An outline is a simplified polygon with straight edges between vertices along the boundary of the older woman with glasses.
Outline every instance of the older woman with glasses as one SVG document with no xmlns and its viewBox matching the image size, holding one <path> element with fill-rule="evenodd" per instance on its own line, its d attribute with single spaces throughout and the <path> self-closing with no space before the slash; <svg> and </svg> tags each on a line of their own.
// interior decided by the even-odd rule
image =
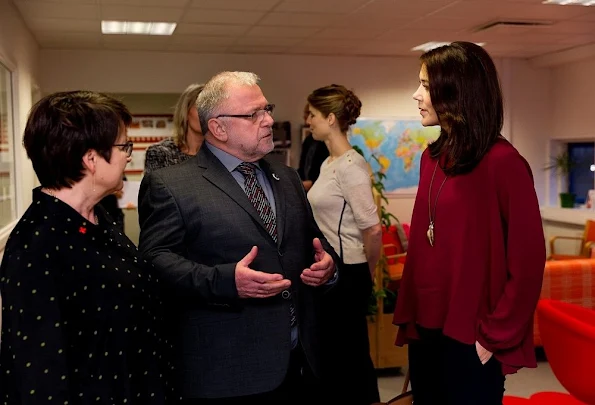
<svg viewBox="0 0 595 405">
<path fill-rule="evenodd" d="M 108 96 L 88 91 L 54 93 L 39 101 L 30 112 L 24 135 L 24 145 L 42 186 L 33 190 L 33 201 L 14 229 L 7 243 L 0 271 L 0 291 L 3 301 L 2 347 L 0 353 L 0 402 L 11 405 L 22 404 L 164 404 L 165 395 L 160 383 L 158 318 L 159 300 L 157 280 L 131 241 L 116 228 L 112 219 L 98 203 L 103 197 L 123 188 L 123 173 L 132 153 L 132 142 L 127 141 L 127 129 L 132 116 L 122 103 Z"/>
</svg>

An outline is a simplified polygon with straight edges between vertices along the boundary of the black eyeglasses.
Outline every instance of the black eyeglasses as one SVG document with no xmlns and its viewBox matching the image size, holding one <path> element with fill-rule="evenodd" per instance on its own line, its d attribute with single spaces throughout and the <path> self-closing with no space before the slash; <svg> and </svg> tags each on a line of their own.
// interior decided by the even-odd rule
<svg viewBox="0 0 595 405">
<path fill-rule="evenodd" d="M 275 105 L 273 104 L 268 104 L 262 109 L 257 110 L 251 114 L 221 114 L 216 116 L 215 118 L 227 117 L 236 118 L 241 118 L 250 119 L 254 122 L 258 122 L 262 120 L 265 116 L 265 114 L 270 114 L 268 115 L 273 116 Z"/>
<path fill-rule="evenodd" d="M 127 156 L 130 157 L 132 153 L 133 149 L 133 142 L 131 141 L 127 141 L 126 143 L 122 144 L 115 144 L 112 146 L 119 147 L 122 151 L 126 152 Z"/>
</svg>

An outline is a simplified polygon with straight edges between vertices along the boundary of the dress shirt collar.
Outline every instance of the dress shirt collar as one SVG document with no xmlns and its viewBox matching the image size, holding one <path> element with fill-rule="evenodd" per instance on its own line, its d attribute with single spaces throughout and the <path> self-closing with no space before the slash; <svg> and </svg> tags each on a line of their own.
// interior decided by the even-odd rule
<svg viewBox="0 0 595 405">
<path fill-rule="evenodd" d="M 229 172 L 233 172 L 239 164 L 243 163 L 242 160 L 232 155 L 227 152 L 222 150 L 207 142 L 203 143 L 221 162 L 226 168 Z M 260 166 L 258 161 L 256 162 L 251 162 L 259 169 L 257 170 L 262 170 Z"/>
</svg>

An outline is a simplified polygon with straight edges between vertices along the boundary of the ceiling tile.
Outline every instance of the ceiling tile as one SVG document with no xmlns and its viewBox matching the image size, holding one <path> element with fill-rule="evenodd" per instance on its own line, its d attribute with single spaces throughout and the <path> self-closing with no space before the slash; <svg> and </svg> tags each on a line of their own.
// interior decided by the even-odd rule
<svg viewBox="0 0 595 405">
<path fill-rule="evenodd" d="M 396 42 L 379 42 L 377 41 L 374 43 L 359 47 L 353 48 L 357 53 L 361 55 L 376 55 L 380 56 L 393 55 L 401 55 L 405 54 L 409 56 L 413 55 L 408 47 L 402 43 Z"/>
<path fill-rule="evenodd" d="M 165 50 L 170 42 L 171 37 L 137 35 L 104 35 L 102 38 L 103 47 L 107 49 L 128 50 L 159 51 Z"/>
<path fill-rule="evenodd" d="M 106 5 L 126 5 L 147 6 L 162 7 L 183 8 L 187 5 L 190 0 L 97 0 L 98 3 Z"/>
<path fill-rule="evenodd" d="M 386 32 L 388 28 L 381 27 L 379 28 L 372 28 L 360 31 L 361 30 L 355 30 L 351 28 L 328 28 L 321 31 L 316 34 L 316 39 L 373 39 Z"/>
<path fill-rule="evenodd" d="M 234 37 L 201 37 L 193 35 L 192 36 L 186 35 L 180 35 L 178 36 L 173 36 L 171 43 L 174 44 L 189 44 L 196 45 L 219 46 L 227 46 L 232 45 L 238 40 Z"/>
<path fill-rule="evenodd" d="M 99 6 L 88 4 L 75 4 L 53 3 L 47 3 L 39 1 L 28 1 L 16 3 L 16 4 L 23 17 L 26 21 L 30 19 L 40 18 L 51 18 L 74 19 L 84 18 L 87 19 L 99 19 Z"/>
<path fill-rule="evenodd" d="M 413 47 L 429 41 L 447 42 L 457 40 L 458 34 L 454 31 L 438 30 L 403 28 L 395 28 L 388 31 L 376 38 L 377 41 L 397 41 L 411 43 Z"/>
<path fill-rule="evenodd" d="M 283 13 L 273 12 L 267 14 L 259 23 L 259 25 L 288 26 L 293 26 L 324 27 L 332 24 L 343 17 L 336 16 L 329 14 L 296 13 Z"/>
<path fill-rule="evenodd" d="M 588 11 L 586 12 L 582 15 L 574 18 L 573 20 L 576 21 L 588 21 L 595 22 L 595 10 L 591 11 Z M 589 7 L 591 8 L 595 8 L 595 7 Z"/>
<path fill-rule="evenodd" d="M 97 4 L 97 0 L 13 0 L 13 3 L 17 4 L 19 2 L 23 3 L 24 2 L 29 3 L 33 2 L 42 3 L 40 2 L 49 3 L 59 3 L 74 4 L 72 3 L 81 4 Z"/>
<path fill-rule="evenodd" d="M 480 18 L 447 18 L 443 17 L 439 14 L 434 14 L 427 17 L 424 17 L 403 26 L 403 28 L 411 28 L 422 29 L 425 27 L 430 27 L 434 30 L 441 30 L 458 32 L 461 31 L 472 32 L 479 26 L 486 22 Z"/>
<path fill-rule="evenodd" d="M 543 4 L 541 3 L 545 0 L 505 0 L 509 3 L 515 3 L 534 4 Z M 498 0 L 460 0 L 463 2 L 471 2 L 486 3 L 490 3 Z"/>
<path fill-rule="evenodd" d="M 171 44 L 167 46 L 167 51 L 174 52 L 181 52 L 204 53 L 225 53 L 228 46 L 222 46 L 199 44 L 194 45 L 194 44 L 185 43 L 183 44 Z"/>
<path fill-rule="evenodd" d="M 542 5 L 540 0 L 67 0 L 12 0 L 20 11 L 25 22 L 43 48 L 93 49 L 104 44 L 112 49 L 134 49 L 213 53 L 278 53 L 334 55 L 370 55 L 375 56 L 410 55 L 410 48 L 431 40 L 442 41 L 465 40 L 487 43 L 486 50 L 498 56 L 520 57 L 544 54 L 595 42 L 595 7 Z M 174 21 L 179 24 L 173 36 L 167 38 L 115 36 L 99 38 L 101 17 L 111 19 Z M 501 25 L 478 32 L 473 31 L 489 22 L 521 19 L 551 21 L 555 24 L 544 27 L 515 27 Z"/>
<path fill-rule="evenodd" d="M 307 41 L 302 44 L 307 46 L 324 47 L 347 47 L 351 48 L 365 46 L 376 41 L 372 40 L 364 40 L 342 39 L 315 39 L 317 40 Z"/>
<path fill-rule="evenodd" d="M 101 33 L 101 24 L 99 20 L 65 19 L 36 19 L 27 20 L 27 24 L 30 29 L 35 32 L 43 32 L 47 33 L 54 32 L 58 33 L 67 32 L 76 32 Z M 39 40 L 43 38 L 38 36 Z"/>
<path fill-rule="evenodd" d="M 519 19 L 535 19 L 539 20 L 541 19 L 554 20 L 562 20 L 580 16 L 580 15 L 584 15 L 587 7 L 581 6 L 563 6 L 548 4 L 541 4 L 537 5 L 524 5 L 516 10 L 512 17 Z"/>
<path fill-rule="evenodd" d="M 554 34 L 532 33 L 527 32 L 522 35 L 516 37 L 516 41 L 521 44 L 539 44 L 546 45 L 564 41 L 570 39 L 571 35 L 558 34 Z"/>
<path fill-rule="evenodd" d="M 264 14 L 264 12 L 250 11 L 239 11 L 217 10 L 191 9 L 185 12 L 182 20 L 183 22 L 196 23 L 227 24 L 236 24 L 240 25 L 245 24 L 251 25 L 257 22 Z"/>
<path fill-rule="evenodd" d="M 523 7 L 521 4 L 497 0 L 496 1 L 484 2 L 472 2 L 458 1 L 453 3 L 434 12 L 433 14 L 445 18 L 470 18 L 484 20 L 487 22 L 497 19 L 504 18 L 514 18 L 517 10 Z"/>
<path fill-rule="evenodd" d="M 248 37 L 242 37 L 237 40 L 236 45 L 262 46 L 283 46 L 285 47 L 294 45 L 302 41 L 302 39 L 292 38 L 286 38 L 268 37 L 264 38 Z"/>
<path fill-rule="evenodd" d="M 330 14 L 341 13 L 346 14 L 354 11 L 368 2 L 370 0 L 323 0 L 325 1 L 317 0 L 285 0 L 276 7 L 274 11 L 291 12 L 322 13 L 332 13 Z"/>
<path fill-rule="evenodd" d="M 489 54 L 498 53 L 516 52 L 523 49 L 525 45 L 518 43 L 489 43 L 484 46 L 484 48 Z"/>
<path fill-rule="evenodd" d="M 595 34 L 595 20 L 591 22 L 587 21 L 573 21 L 567 20 L 565 21 L 560 21 L 556 22 L 550 26 L 542 27 L 538 27 L 537 30 L 545 32 L 556 32 L 562 34 Z"/>
<path fill-rule="evenodd" d="M 243 34 L 251 27 L 247 25 L 238 25 L 194 24 L 182 23 L 177 25 L 174 35 L 182 34 L 183 35 L 193 35 L 216 36 L 238 36 Z"/>
<path fill-rule="evenodd" d="M 400 18 L 385 14 L 366 14 L 357 12 L 346 16 L 336 21 L 333 25 L 335 27 L 344 27 L 349 28 L 355 31 L 380 28 L 380 27 L 388 29 L 409 24 L 413 20 L 410 18 Z"/>
<path fill-rule="evenodd" d="M 272 9 L 280 0 L 202 0 L 192 0 L 190 6 L 196 8 L 226 10 L 236 10 L 259 11 L 267 11 Z"/>
<path fill-rule="evenodd" d="M 75 33 L 68 33 L 40 32 L 39 35 L 40 40 L 38 40 L 40 46 L 50 48 L 84 49 L 90 49 L 88 48 L 96 49 L 101 46 L 101 34 Z"/>
<path fill-rule="evenodd" d="M 71 42 L 58 41 L 58 42 L 46 41 L 38 42 L 38 45 L 44 49 L 57 50 L 99 50 L 104 49 L 103 44 L 99 43 L 87 43 L 83 42 L 79 43 Z"/>
<path fill-rule="evenodd" d="M 521 35 L 523 35 L 533 29 L 532 27 L 523 26 L 505 25 L 497 25 L 484 30 L 478 31 L 471 33 L 473 38 L 478 41 L 492 41 L 495 39 L 503 39 L 509 42 L 514 42 L 514 37 Z"/>
<path fill-rule="evenodd" d="M 281 54 L 285 52 L 287 48 L 286 46 L 262 46 L 246 45 L 241 46 L 232 46 L 227 49 L 227 52 L 239 54 Z"/>
<path fill-rule="evenodd" d="M 131 21 L 152 21 L 175 22 L 179 21 L 182 17 L 183 9 L 156 7 L 115 6 L 107 5 L 103 5 L 101 8 L 101 19 L 106 20 Z"/>
<path fill-rule="evenodd" d="M 415 1 L 381 0 L 375 0 L 364 5 L 358 12 L 369 14 L 377 14 L 393 16 L 400 18 L 417 18 L 436 11 L 450 4 L 457 2 L 457 0 L 437 0 Z"/>
<path fill-rule="evenodd" d="M 98 32 L 93 33 L 69 32 L 65 32 L 47 31 L 45 32 L 36 32 L 34 33 L 40 37 L 42 41 L 50 41 L 55 42 L 59 41 L 70 42 L 78 42 L 82 41 L 89 42 L 100 42 L 102 38 L 102 34 Z"/>
<path fill-rule="evenodd" d="M 542 55 L 544 54 L 557 52 L 565 50 L 569 48 L 567 45 L 553 43 L 551 44 L 527 45 L 522 49 L 522 53 L 524 57 L 532 57 Z"/>
<path fill-rule="evenodd" d="M 325 55 L 329 56 L 338 55 L 344 55 L 350 51 L 351 47 L 338 47 L 316 46 L 298 46 L 296 47 L 289 48 L 285 51 L 290 54 L 320 55 Z"/>
<path fill-rule="evenodd" d="M 589 34 L 587 35 L 576 35 L 568 36 L 560 40 L 556 41 L 557 44 L 567 45 L 572 47 L 577 46 L 586 45 L 591 43 L 595 43 L 595 34 Z"/>
<path fill-rule="evenodd" d="M 255 26 L 248 31 L 245 35 L 247 37 L 271 37 L 294 38 L 305 38 L 309 37 L 313 35 L 321 29 L 313 27 L 283 27 L 261 26 Z"/>
</svg>

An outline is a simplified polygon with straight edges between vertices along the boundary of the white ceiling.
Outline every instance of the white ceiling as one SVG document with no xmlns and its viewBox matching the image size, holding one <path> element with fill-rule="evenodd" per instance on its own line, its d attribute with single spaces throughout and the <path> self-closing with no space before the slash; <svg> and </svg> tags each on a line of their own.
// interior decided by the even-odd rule
<svg viewBox="0 0 595 405">
<path fill-rule="evenodd" d="M 595 43 L 595 7 L 546 5 L 540 0 L 174 0 L 12 0 L 43 49 L 103 49 L 214 53 L 265 53 L 339 55 L 412 56 L 411 47 L 430 41 L 446 41 L 463 40 L 486 43 L 486 49 L 494 56 L 529 58 Z M 127 35 L 101 35 L 100 24 L 101 20 L 156 21 L 177 22 L 177 28 L 171 37 Z M 500 25 L 478 32 L 478 27 L 497 21 L 544 21 L 550 25 L 535 27 Z"/>
</svg>

